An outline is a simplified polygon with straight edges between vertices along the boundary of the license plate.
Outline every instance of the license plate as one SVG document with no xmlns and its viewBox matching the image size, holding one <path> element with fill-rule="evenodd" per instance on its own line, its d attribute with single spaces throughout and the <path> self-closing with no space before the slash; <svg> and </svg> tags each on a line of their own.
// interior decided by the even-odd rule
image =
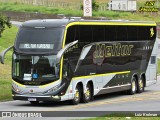
<svg viewBox="0 0 160 120">
<path fill-rule="evenodd" d="M 28 98 L 28 101 L 37 101 L 36 98 Z"/>
</svg>

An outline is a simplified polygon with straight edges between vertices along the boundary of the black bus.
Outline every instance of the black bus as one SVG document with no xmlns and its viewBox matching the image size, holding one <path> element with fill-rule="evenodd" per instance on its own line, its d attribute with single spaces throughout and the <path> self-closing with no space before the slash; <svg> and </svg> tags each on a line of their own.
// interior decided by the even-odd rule
<svg viewBox="0 0 160 120">
<path fill-rule="evenodd" d="M 7 51 L 13 48 L 12 73 L 12 95 L 14 100 L 24 100 L 29 101 L 32 103 L 38 103 L 41 101 L 58 101 L 71 100 L 72 104 L 77 104 L 81 101 L 86 103 L 90 101 L 94 96 L 102 94 L 120 91 L 127 91 L 131 94 L 140 93 L 144 91 L 144 87 L 156 83 L 156 51 L 157 47 L 156 40 L 156 22 L 137 21 L 101 20 L 53 19 L 47 19 L 45 20 L 31 20 L 23 23 L 20 27 L 14 45 L 10 47 L 1 53 L 1 63 L 4 63 L 4 57 Z"/>
</svg>

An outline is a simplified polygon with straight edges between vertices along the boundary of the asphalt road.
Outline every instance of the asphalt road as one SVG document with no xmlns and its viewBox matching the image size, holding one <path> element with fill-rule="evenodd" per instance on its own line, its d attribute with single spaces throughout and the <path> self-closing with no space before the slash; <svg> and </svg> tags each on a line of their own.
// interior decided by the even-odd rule
<svg viewBox="0 0 160 120">
<path fill-rule="evenodd" d="M 108 94 L 95 97 L 94 101 L 92 101 L 86 104 L 80 103 L 82 104 L 76 105 L 69 105 L 68 102 L 63 102 L 55 103 L 51 102 L 47 103 L 41 103 L 38 105 L 31 105 L 29 102 L 25 101 L 17 101 L 1 102 L 0 105 L 0 111 L 160 111 L 160 102 L 159 104 L 160 98 L 160 76 L 158 76 L 158 78 L 157 83 L 151 86 L 147 87 L 146 87 L 144 92 L 140 94 L 130 95 L 128 95 L 124 92 Z"/>
</svg>

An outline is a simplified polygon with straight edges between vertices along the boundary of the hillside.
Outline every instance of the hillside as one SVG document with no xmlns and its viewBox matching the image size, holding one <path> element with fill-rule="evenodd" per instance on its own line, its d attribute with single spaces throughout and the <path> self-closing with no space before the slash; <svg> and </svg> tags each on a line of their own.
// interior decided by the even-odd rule
<svg viewBox="0 0 160 120">
<path fill-rule="evenodd" d="M 83 11 L 79 9 L 82 2 L 82 0 L 69 0 L 67 1 L 63 0 L 57 1 L 59 0 L 46 0 L 49 2 L 44 2 L 44 0 L 38 0 L 38 2 L 36 5 L 33 0 L 23 0 L 25 1 L 19 0 L 11 0 L 7 2 L 4 2 L 4 0 L 0 0 L 0 12 L 8 11 L 23 12 L 24 14 L 23 20 L 25 18 L 31 17 L 28 19 L 32 19 L 30 14 L 26 14 L 29 13 L 34 13 L 34 16 L 39 16 L 40 13 L 55 15 L 59 14 L 63 14 L 67 16 L 83 16 Z M 160 23 L 160 12 L 156 13 L 157 12 L 141 12 L 143 13 L 138 12 L 139 7 L 143 7 L 146 0 L 137 0 L 137 12 L 133 13 L 129 12 L 125 12 L 109 11 L 107 9 L 107 1 L 110 1 L 108 0 L 97 0 L 98 4 L 100 5 L 100 9 L 97 11 L 93 11 L 93 17 L 105 17 L 109 19 L 118 19 L 137 20 L 141 20 L 154 21 L 158 23 Z M 22 19 L 20 16 L 17 16 L 15 15 L 19 20 Z M 155 3 L 154 7 L 157 7 L 157 3 Z M 102 10 L 101 8 L 102 6 Z M 11 13 L 10 15 L 12 15 Z M 43 18 L 42 16 L 41 18 Z"/>
<path fill-rule="evenodd" d="M 11 51 L 7 53 L 5 61 L 5 64 L 0 64 L 0 92 L 1 90 L 0 95 L 0 101 L 3 100 L 7 100 L 11 99 L 11 65 L 12 51 Z M 6 28 L 6 29 L 3 33 L 1 38 L 0 39 L 0 52 L 10 46 L 13 45 L 16 35 L 18 29 L 16 27 L 12 26 L 12 28 L 8 29 L 10 28 Z"/>
</svg>

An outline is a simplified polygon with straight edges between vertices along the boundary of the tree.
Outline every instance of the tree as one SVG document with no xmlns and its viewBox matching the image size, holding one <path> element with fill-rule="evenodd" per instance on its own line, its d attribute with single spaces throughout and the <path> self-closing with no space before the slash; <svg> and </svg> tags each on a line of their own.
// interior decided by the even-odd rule
<svg viewBox="0 0 160 120">
<path fill-rule="evenodd" d="M 3 31 L 4 31 L 6 26 L 10 28 L 11 28 L 11 25 L 9 17 L 3 16 L 5 15 L 0 14 L 0 38 Z"/>
<path fill-rule="evenodd" d="M 94 11 L 98 11 L 99 7 L 99 4 L 94 0 L 92 0 L 92 8 Z"/>
<path fill-rule="evenodd" d="M 99 7 L 99 4 L 94 0 L 92 0 L 92 10 L 94 11 L 98 11 Z M 83 3 L 81 6 L 81 10 L 83 10 Z"/>
</svg>

